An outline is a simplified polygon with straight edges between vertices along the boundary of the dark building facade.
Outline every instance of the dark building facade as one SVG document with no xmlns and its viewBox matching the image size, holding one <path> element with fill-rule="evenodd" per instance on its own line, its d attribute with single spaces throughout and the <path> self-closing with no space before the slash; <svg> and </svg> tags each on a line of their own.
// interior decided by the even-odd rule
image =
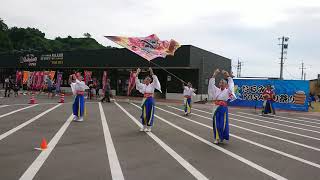
<svg viewBox="0 0 320 180">
<path fill-rule="evenodd" d="M 158 96 L 165 97 L 170 93 L 181 93 L 181 82 L 177 79 L 159 67 L 126 49 L 121 49 L 115 48 L 113 49 L 92 50 L 74 51 L 67 51 L 51 53 L 41 52 L 41 53 L 9 54 L 4 54 L 0 55 L 0 80 L 3 82 L 6 76 L 15 74 L 16 70 L 40 71 L 47 70 L 63 71 L 63 86 L 68 86 L 67 82 L 69 75 L 76 71 L 84 72 L 84 70 L 93 71 L 92 76 L 101 81 L 104 70 L 108 71 L 108 76 L 111 80 L 111 85 L 118 95 L 125 95 L 130 71 L 138 67 L 145 69 L 152 67 L 160 80 L 162 87 L 162 93 Z M 185 81 L 190 81 L 198 90 L 198 94 L 207 94 L 207 89 L 208 79 L 215 68 L 219 68 L 231 71 L 231 60 L 208 51 L 189 45 L 182 45 L 176 52 L 174 56 L 168 56 L 165 58 L 157 58 L 152 61 Z"/>
</svg>

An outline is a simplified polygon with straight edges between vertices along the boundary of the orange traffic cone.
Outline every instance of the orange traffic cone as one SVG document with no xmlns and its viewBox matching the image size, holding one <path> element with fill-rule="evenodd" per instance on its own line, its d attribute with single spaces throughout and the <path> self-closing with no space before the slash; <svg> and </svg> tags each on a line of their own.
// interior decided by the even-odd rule
<svg viewBox="0 0 320 180">
<path fill-rule="evenodd" d="M 43 150 L 47 149 L 47 142 L 45 138 L 42 138 L 41 145 L 40 146 L 41 150 Z"/>
<path fill-rule="evenodd" d="M 60 103 L 64 103 L 64 93 L 61 93 L 60 98 L 59 104 Z"/>
<path fill-rule="evenodd" d="M 32 93 L 32 96 L 31 96 L 29 104 L 36 104 L 36 99 L 35 101 L 34 93 Z"/>
</svg>

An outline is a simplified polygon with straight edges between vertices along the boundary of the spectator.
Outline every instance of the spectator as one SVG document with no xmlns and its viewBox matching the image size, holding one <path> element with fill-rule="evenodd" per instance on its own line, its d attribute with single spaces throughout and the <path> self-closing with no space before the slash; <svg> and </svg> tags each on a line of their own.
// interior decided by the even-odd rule
<svg viewBox="0 0 320 180">
<path fill-rule="evenodd" d="M 14 95 L 16 98 L 18 96 L 18 92 L 20 88 L 18 84 L 16 82 L 13 87 Z"/>
<path fill-rule="evenodd" d="M 12 83 L 11 76 L 9 76 L 9 77 L 5 79 L 5 97 L 10 97 L 10 92 L 12 87 Z"/>
<path fill-rule="evenodd" d="M 110 102 L 111 91 L 110 80 L 111 79 L 108 79 L 105 87 L 105 90 L 103 99 L 100 101 L 103 102 L 105 101 Z"/>
<path fill-rule="evenodd" d="M 51 79 L 50 79 L 48 76 L 46 80 L 48 91 L 48 98 L 52 97 L 53 96 L 52 91 L 53 91 L 52 87 L 52 83 L 53 84 Z"/>
</svg>

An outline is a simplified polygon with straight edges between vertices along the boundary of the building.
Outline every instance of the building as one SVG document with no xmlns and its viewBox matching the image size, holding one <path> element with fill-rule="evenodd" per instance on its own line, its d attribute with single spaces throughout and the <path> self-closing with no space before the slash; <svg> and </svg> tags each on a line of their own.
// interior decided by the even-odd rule
<svg viewBox="0 0 320 180">
<path fill-rule="evenodd" d="M 102 79 L 102 75 L 105 70 L 108 72 L 108 76 L 111 80 L 111 85 L 116 92 L 116 95 L 125 95 L 130 71 L 138 67 L 145 69 L 152 67 L 157 75 L 162 85 L 162 94 L 158 93 L 159 97 L 172 99 L 179 98 L 177 95 L 182 93 L 182 83 L 176 78 L 152 63 L 155 63 L 164 68 L 168 71 L 179 77 L 185 81 L 190 81 L 198 90 L 197 94 L 207 94 L 208 79 L 215 68 L 220 68 L 231 72 L 231 60 L 229 59 L 191 45 L 182 45 L 176 52 L 174 56 L 168 56 L 165 58 L 158 58 L 150 62 L 133 53 L 126 49 L 120 48 L 94 50 L 72 51 L 50 53 L 40 52 L 42 53 L 16 54 L 4 54 L 0 55 L 0 80 L 3 82 L 6 76 L 14 74 L 16 70 L 40 71 L 47 70 L 63 71 L 63 86 L 68 86 L 68 77 L 75 71 L 80 71 L 88 70 L 93 72 L 93 76 L 100 80 Z"/>
</svg>

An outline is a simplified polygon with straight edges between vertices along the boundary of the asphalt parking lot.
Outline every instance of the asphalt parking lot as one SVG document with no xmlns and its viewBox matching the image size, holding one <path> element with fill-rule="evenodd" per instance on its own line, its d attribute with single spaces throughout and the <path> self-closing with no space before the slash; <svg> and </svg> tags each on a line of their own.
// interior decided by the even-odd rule
<svg viewBox="0 0 320 180">
<path fill-rule="evenodd" d="M 87 114 L 84 122 L 72 122 L 71 115 L 71 98 L 67 99 L 65 104 L 58 104 L 56 99 L 39 98 L 37 105 L 28 105 L 28 97 L 21 97 L 16 98 L 2 98 L 0 106 L 0 179 L 6 180 L 17 179 L 35 179 L 39 180 L 64 179 L 76 179 L 80 180 L 97 179 L 125 179 L 132 180 L 149 179 L 162 180 L 167 179 L 184 180 L 193 179 L 242 180 L 275 179 L 312 180 L 320 179 L 320 117 L 313 115 L 294 113 L 280 113 L 275 117 L 262 117 L 252 110 L 231 108 L 229 112 L 230 130 L 231 140 L 218 145 L 213 144 L 213 139 L 211 114 L 209 106 L 195 105 L 190 116 L 184 117 L 181 104 L 157 103 L 155 122 L 152 132 L 139 132 L 140 103 L 134 101 L 130 102 L 118 101 L 111 103 L 101 103 L 94 101 L 86 102 Z M 33 149 L 40 146 L 41 138 L 48 140 L 48 149 L 41 151 Z"/>
</svg>

